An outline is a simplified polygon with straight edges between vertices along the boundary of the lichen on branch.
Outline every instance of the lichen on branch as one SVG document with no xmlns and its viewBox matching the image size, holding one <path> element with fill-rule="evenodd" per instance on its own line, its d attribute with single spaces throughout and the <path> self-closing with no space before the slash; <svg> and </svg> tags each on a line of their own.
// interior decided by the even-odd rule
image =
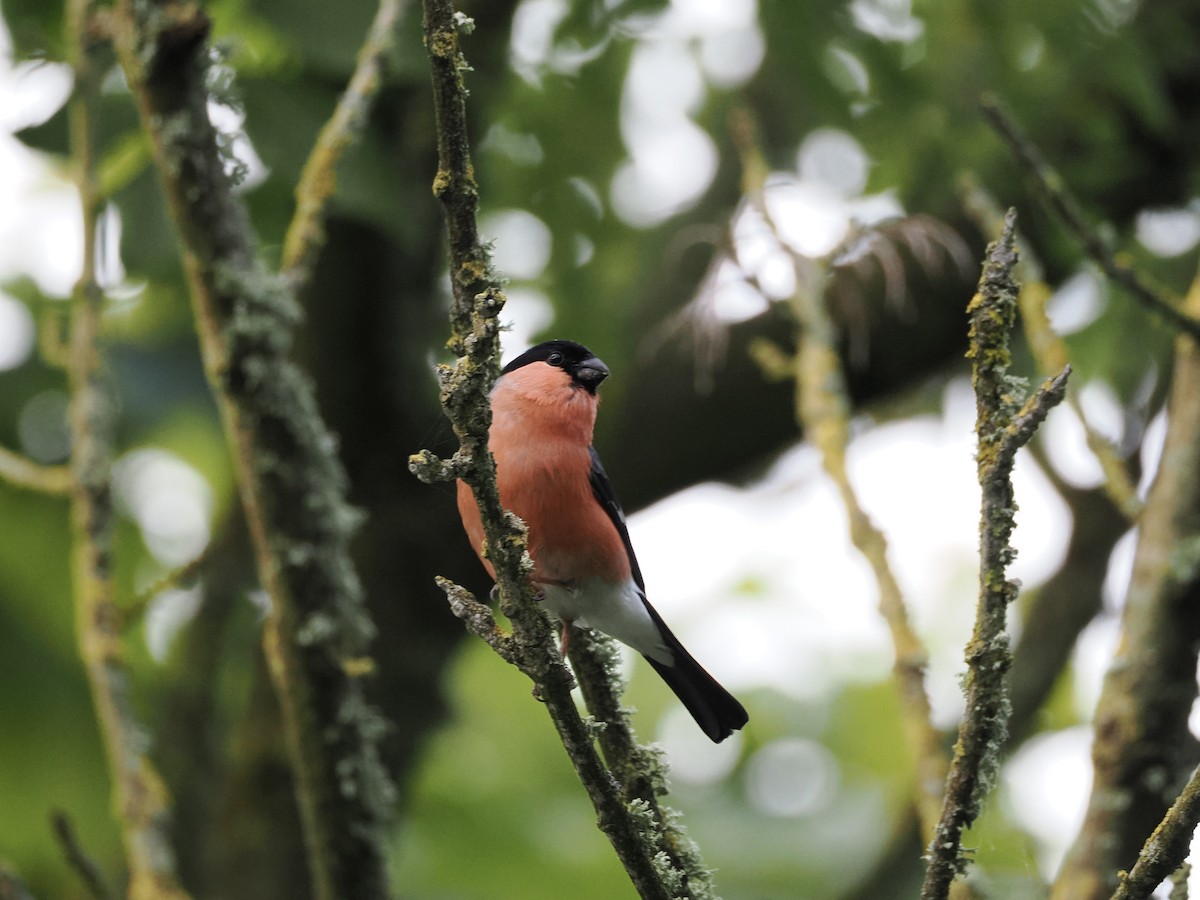
<svg viewBox="0 0 1200 900">
<path fill-rule="evenodd" d="M 555 646 L 554 635 L 534 593 L 524 524 L 500 504 L 494 461 L 486 446 L 491 418 L 489 394 L 499 374 L 499 315 L 505 299 L 477 225 L 478 192 L 471 163 L 466 123 L 464 73 L 469 70 L 459 48 L 459 34 L 469 20 L 456 13 L 448 0 L 425 0 L 424 35 L 432 72 L 439 160 L 432 191 L 443 207 L 447 227 L 452 292 L 450 349 L 457 358 L 452 365 L 438 366 L 441 401 L 461 446 L 450 460 L 441 460 L 425 449 L 410 457 L 410 470 L 427 481 L 460 479 L 471 488 L 480 511 L 489 560 L 494 568 L 501 610 L 513 625 L 511 635 L 500 630 L 489 610 L 462 587 L 442 578 L 439 582 L 455 614 L 502 657 L 525 673 L 534 683 L 597 814 L 599 828 L 607 835 L 638 894 L 644 898 L 707 897 L 707 872 L 698 864 L 689 868 L 667 850 L 680 831 L 667 826 L 662 811 L 637 792 L 624 792 L 601 760 L 595 745 L 595 727 L 582 719 L 571 694 L 574 681 Z M 612 686 L 591 685 L 584 693 L 611 694 Z"/>
<path fill-rule="evenodd" d="M 962 850 L 962 834 L 978 817 L 984 797 L 994 785 L 1010 713 L 1006 677 L 1012 660 L 1006 631 L 1007 609 L 1018 594 L 1018 584 L 1007 577 L 1006 569 L 1016 555 L 1010 544 L 1016 513 L 1011 477 L 1016 452 L 1029 441 L 1050 410 L 1064 398 L 1070 366 L 1040 385 L 1026 400 L 1025 382 L 1011 375 L 1009 340 L 1016 318 L 1018 287 L 1014 274 L 1018 258 L 1015 242 L 1015 211 L 1008 211 L 1000 238 L 989 246 L 978 290 L 968 307 L 970 318 L 970 347 L 977 412 L 977 472 L 982 494 L 980 525 L 980 587 L 974 631 L 966 648 L 965 711 L 949 772 L 943 808 L 928 853 L 928 864 L 921 900 L 945 900 L 956 875 L 964 871 L 967 863 Z"/>
<path fill-rule="evenodd" d="M 394 791 L 377 753 L 386 725 L 366 700 L 360 676 L 370 670 L 366 646 L 374 631 L 347 547 L 360 515 L 346 504 L 347 478 L 336 453 L 336 442 L 319 414 L 311 381 L 288 356 L 299 317 L 298 306 L 286 280 L 262 265 L 258 237 L 227 173 L 218 136 L 208 117 L 208 18 L 197 5 L 179 0 L 120 0 L 109 20 L 119 59 L 154 149 L 155 161 L 181 245 L 206 371 L 220 408 L 263 586 L 272 600 L 264 631 L 264 648 L 285 724 L 316 899 L 372 900 L 388 894 L 383 834 Z"/>
</svg>

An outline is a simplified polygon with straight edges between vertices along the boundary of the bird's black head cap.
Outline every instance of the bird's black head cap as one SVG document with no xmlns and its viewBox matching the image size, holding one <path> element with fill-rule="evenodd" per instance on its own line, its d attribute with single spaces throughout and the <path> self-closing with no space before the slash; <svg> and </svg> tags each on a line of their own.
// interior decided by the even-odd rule
<svg viewBox="0 0 1200 900">
<path fill-rule="evenodd" d="M 572 379 L 574 383 L 584 388 L 590 393 L 595 393 L 597 387 L 609 374 L 608 367 L 586 347 L 576 342 L 563 340 L 551 340 L 532 347 L 508 363 L 502 370 L 503 375 L 530 364 L 540 362 L 563 369 Z"/>
</svg>

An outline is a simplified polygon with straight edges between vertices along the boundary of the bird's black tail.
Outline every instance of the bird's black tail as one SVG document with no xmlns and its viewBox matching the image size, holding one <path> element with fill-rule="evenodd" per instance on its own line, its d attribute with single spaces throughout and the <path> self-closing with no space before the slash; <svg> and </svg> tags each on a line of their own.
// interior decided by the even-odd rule
<svg viewBox="0 0 1200 900">
<path fill-rule="evenodd" d="M 653 609 L 647 604 L 674 658 L 673 664 L 662 663 L 647 656 L 647 660 L 677 696 L 707 736 L 716 743 L 723 741 L 735 730 L 741 729 L 748 722 L 748 715 L 742 704 L 717 682 L 686 650 Z"/>
</svg>

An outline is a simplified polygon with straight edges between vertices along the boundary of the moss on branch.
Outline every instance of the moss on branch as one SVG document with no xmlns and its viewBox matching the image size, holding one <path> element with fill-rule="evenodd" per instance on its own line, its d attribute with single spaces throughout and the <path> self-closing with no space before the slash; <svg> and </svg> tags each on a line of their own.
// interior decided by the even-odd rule
<svg viewBox="0 0 1200 900">
<path fill-rule="evenodd" d="M 501 610 L 512 623 L 512 635 L 502 633 L 488 609 L 462 588 L 444 579 L 439 582 L 455 612 L 471 630 L 533 681 L 597 814 L 598 824 L 610 841 L 633 884 L 642 898 L 700 897 L 708 875 L 696 864 L 694 894 L 688 883 L 694 879 L 678 854 L 667 853 L 667 829 L 653 794 L 627 787 L 645 773 L 630 774 L 624 790 L 601 760 L 594 743 L 595 728 L 581 718 L 571 694 L 574 681 L 556 648 L 550 623 L 538 604 L 528 576 L 532 567 L 527 551 L 524 524 L 502 507 L 496 485 L 494 460 L 486 448 L 491 417 L 489 393 L 499 374 L 499 314 L 505 301 L 477 227 L 478 192 L 471 163 L 466 123 L 464 73 L 469 69 L 458 46 L 459 31 L 466 22 L 447 0 L 425 0 L 424 33 L 432 72 L 439 160 L 432 191 L 443 207 L 447 226 L 452 294 L 450 347 L 457 359 L 454 365 L 438 367 L 442 403 L 461 446 L 451 460 L 441 460 L 425 449 L 410 458 L 410 470 L 427 481 L 462 479 L 472 490 L 481 513 L 488 556 L 495 570 Z M 612 698 L 618 691 L 605 667 L 580 666 L 579 671 L 589 703 L 601 696 Z M 620 726 L 621 715 L 608 710 L 613 719 L 602 723 L 601 733 Z"/>
<path fill-rule="evenodd" d="M 261 265 L 257 237 L 226 173 L 217 136 L 207 114 L 207 17 L 191 2 L 121 0 L 110 21 L 118 55 L 154 148 L 155 160 L 182 248 L 206 369 L 221 411 L 263 585 L 272 599 L 263 640 L 289 743 L 316 898 L 379 898 L 388 892 L 382 839 L 394 792 L 376 750 L 386 725 L 365 700 L 360 675 L 370 671 L 366 648 L 373 631 L 347 547 L 360 515 L 345 503 L 346 476 L 336 455 L 336 442 L 319 415 L 309 379 L 287 356 L 300 314 L 287 282 Z"/>
<path fill-rule="evenodd" d="M 358 138 L 366 123 L 371 104 L 382 82 L 385 59 L 393 46 L 396 29 L 408 0 L 380 0 L 379 7 L 358 57 L 355 70 L 330 119 L 322 128 L 303 169 L 295 191 L 296 209 L 287 230 L 283 245 L 281 269 L 292 290 L 299 296 L 310 276 L 315 259 L 325 241 L 324 225 L 328 204 L 336 189 L 336 168 L 345 152 Z"/>
<path fill-rule="evenodd" d="M 965 711 L 947 781 L 943 808 L 928 853 L 929 862 L 921 894 L 922 900 L 942 900 L 949 895 L 955 876 L 964 871 L 967 863 L 962 850 L 962 834 L 978 817 L 983 799 L 995 783 L 1002 747 L 1006 739 L 1010 709 L 1006 678 L 1012 660 L 1006 631 L 1007 609 L 1018 593 L 1018 585 L 1005 572 L 1015 555 L 1010 542 L 1017 512 L 1010 478 L 1016 452 L 1028 442 L 1051 408 L 1063 399 L 1070 370 L 1066 367 L 1025 399 L 1024 383 L 1010 374 L 1009 338 L 1016 318 L 1018 286 L 1014 273 L 1018 259 L 1015 243 L 1015 212 L 1008 212 L 1000 238 L 990 245 L 977 292 L 967 309 L 971 319 L 969 356 L 972 360 L 977 412 L 977 471 L 982 494 L 980 526 L 980 590 L 974 632 L 966 648 Z"/>
<path fill-rule="evenodd" d="M 1195 766 L 1198 749 L 1187 723 L 1196 695 L 1197 648 L 1200 644 L 1200 571 L 1195 550 L 1200 529 L 1200 395 L 1194 387 L 1200 382 L 1200 349 L 1188 335 L 1176 339 L 1171 388 L 1166 407 L 1167 429 L 1161 459 L 1141 514 L 1131 576 L 1122 611 L 1120 640 L 1094 712 L 1093 784 L 1083 825 L 1052 888 L 1052 900 L 1102 900 L 1118 887 L 1117 873 L 1137 858 L 1139 849 Z M 1200 274 L 1188 293 L 1185 309 L 1192 316 L 1200 315 Z"/>
<path fill-rule="evenodd" d="M 1119 873 L 1119 884 L 1111 900 L 1147 900 L 1164 879 L 1184 866 L 1196 828 L 1200 823 L 1200 767 L 1193 772 L 1187 784 L 1143 846 L 1135 864 L 1130 871 Z M 1183 881 L 1186 886 L 1186 875 Z"/>
</svg>

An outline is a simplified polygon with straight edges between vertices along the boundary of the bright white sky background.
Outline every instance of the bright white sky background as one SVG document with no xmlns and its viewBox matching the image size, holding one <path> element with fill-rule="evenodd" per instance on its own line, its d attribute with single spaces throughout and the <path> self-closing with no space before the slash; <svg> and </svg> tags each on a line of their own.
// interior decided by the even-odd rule
<svg viewBox="0 0 1200 900">
<path fill-rule="evenodd" d="M 697 485 L 631 517 L 630 528 L 654 603 L 697 657 L 734 691 L 765 685 L 813 701 L 837 681 L 881 678 L 891 666 L 891 645 L 877 612 L 874 579 L 847 539 L 844 512 L 812 449 L 800 445 L 783 455 L 760 482 L 741 488 L 715 484 Z M 968 383 L 949 384 L 942 414 L 875 427 L 863 418 L 849 454 L 850 474 L 864 505 L 889 537 L 890 556 L 933 659 L 929 683 L 939 724 L 955 723 L 963 702 L 957 681 L 976 596 L 978 492 L 973 459 L 973 400 Z M 701 197 L 716 172 L 716 148 L 692 118 L 710 89 L 734 87 L 754 75 L 763 53 L 755 0 L 676 0 L 664 15 L 643 23 L 622 100 L 621 123 L 629 158 L 608 187 L 579 184 L 601 214 L 615 214 L 633 224 L 655 225 Z M 0 30 L 0 281 L 25 273 L 50 295 L 66 297 L 77 272 L 81 237 L 77 199 L 62 175 L 11 137 L 10 132 L 44 118 L 66 98 L 70 77 L 63 66 L 12 64 L 7 35 Z M 903 213 L 891 194 L 863 195 L 871 162 L 851 134 L 819 128 L 798 148 L 795 169 L 772 175 L 767 201 L 782 233 L 776 240 L 747 211 L 735 224 L 738 260 L 776 300 L 791 294 L 795 275 L 785 247 L 816 257 L 832 251 L 853 222 L 867 223 Z M 1034 738 L 1010 764 L 1000 797 L 1041 841 L 1037 865 L 1049 876 L 1080 821 L 1090 777 L 1088 729 L 1080 728 Z M 118 471 L 118 492 L 165 569 L 191 559 L 208 541 L 213 493 L 198 472 L 165 451 L 145 447 L 126 456 Z M 528 284 L 548 263 L 553 238 L 546 225 L 525 210 L 490 214 L 483 230 L 496 237 L 496 264 L 512 278 L 506 357 L 514 356 L 551 323 L 551 305 Z M 818 814 L 832 799 L 838 764 L 813 741 L 786 739 L 764 746 L 748 768 L 747 796 L 765 812 L 786 817 Z M 1018 559 L 1011 573 L 1033 587 L 1057 569 L 1070 531 L 1069 513 L 1024 452 L 1016 467 Z M 566 0 L 524 0 L 517 13 L 512 50 L 517 69 L 534 83 L 548 72 L 573 72 L 603 49 L 553 46 L 553 23 L 566 13 Z M 1087 630 L 1077 650 L 1077 697 L 1082 715 L 1091 711 L 1116 634 L 1115 617 L 1128 577 L 1133 541 L 1127 536 L 1111 568 L 1105 596 L 1109 612 Z M 679 712 L 668 716 L 658 732 L 678 779 L 705 782 L 723 776 L 735 760 L 737 737 L 714 749 Z M 1073 484 L 1096 484 L 1100 475 L 1072 412 L 1060 406 L 1046 423 L 1054 465 Z M 1190 251 L 1200 239 L 1200 217 L 1191 209 L 1146 212 L 1138 232 L 1146 246 L 1165 257 Z M 854 0 L 848 5 L 859 28 L 881 40 L 913 42 L 923 27 L 904 0 Z M 1058 294 L 1050 309 L 1061 331 L 1077 330 L 1101 312 L 1097 276 L 1083 269 Z M 34 350 L 34 324 L 25 307 L 0 292 L 0 372 L 20 365 Z M 45 439 L 44 420 L 61 414 L 66 398 L 54 393 L 31 398 L 21 423 L 21 451 L 50 459 L 64 450 Z M 717 279 L 712 303 L 718 315 L 732 321 L 758 314 L 768 301 L 731 275 Z M 156 606 L 150 640 L 159 655 L 192 606 L 187 597 L 175 595 Z M 1115 429 L 1120 415 L 1108 390 L 1097 384 L 1084 387 L 1083 405 L 1100 430 Z M 541 151 L 536 136 L 491 132 L 483 140 L 504 152 L 536 163 Z M 834 54 L 826 66 L 851 92 L 868 93 L 867 71 L 853 56 Z M 581 266 L 591 257 L 587 239 L 571 236 Z M 1146 444 L 1155 454 L 1164 428 L 1156 421 Z M 753 598 L 735 596 L 747 581 L 759 586 Z"/>
</svg>

